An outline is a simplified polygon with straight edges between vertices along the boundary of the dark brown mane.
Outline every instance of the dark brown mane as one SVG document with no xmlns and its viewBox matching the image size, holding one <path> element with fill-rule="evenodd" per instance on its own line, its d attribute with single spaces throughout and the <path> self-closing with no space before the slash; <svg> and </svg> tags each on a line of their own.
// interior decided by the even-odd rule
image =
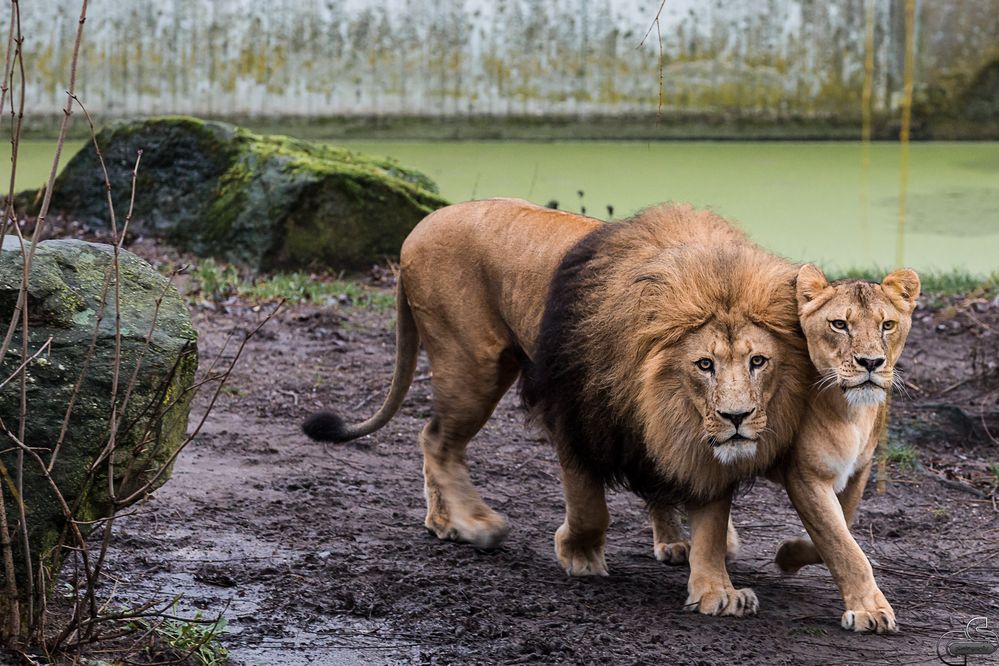
<svg viewBox="0 0 999 666">
<path fill-rule="evenodd" d="M 626 221 L 602 226 L 578 243 L 565 257 L 554 277 L 542 320 L 533 361 L 526 366 L 520 391 L 533 416 L 555 435 L 561 458 L 613 486 L 625 486 L 653 503 L 670 504 L 716 496 L 771 464 L 791 442 L 806 387 L 804 372 L 789 374 L 767 412 L 774 411 L 772 434 L 762 442 L 757 467 L 718 466 L 705 451 L 699 416 L 680 386 L 667 376 L 651 378 L 650 367 L 660 362 L 689 332 L 713 318 L 753 322 L 771 331 L 780 341 L 793 367 L 810 367 L 800 333 L 793 284 L 796 267 L 752 245 L 743 234 L 717 215 L 685 206 L 663 206 L 647 210 Z M 662 404 L 665 416 L 650 420 L 639 407 L 651 391 Z"/>
</svg>

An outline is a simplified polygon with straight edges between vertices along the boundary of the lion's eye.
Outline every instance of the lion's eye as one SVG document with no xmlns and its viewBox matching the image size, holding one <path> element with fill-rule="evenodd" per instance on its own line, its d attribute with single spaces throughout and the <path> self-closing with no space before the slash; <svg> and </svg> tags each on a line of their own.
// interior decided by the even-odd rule
<svg viewBox="0 0 999 666">
<path fill-rule="evenodd" d="M 712 360 L 708 358 L 702 358 L 695 362 L 695 364 L 700 370 L 705 371 L 712 371 L 714 367 L 714 364 Z"/>
<path fill-rule="evenodd" d="M 752 369 L 757 369 L 762 368 L 766 364 L 768 360 L 765 356 L 759 355 L 754 355 L 750 360 L 750 365 Z"/>
<path fill-rule="evenodd" d="M 893 330 L 896 326 L 897 322 L 889 320 L 883 322 L 882 327 L 884 331 L 889 331 Z"/>
<path fill-rule="evenodd" d="M 837 319 L 835 320 L 831 320 L 831 325 L 834 329 L 839 330 L 846 330 L 848 326 L 846 320 Z"/>
</svg>

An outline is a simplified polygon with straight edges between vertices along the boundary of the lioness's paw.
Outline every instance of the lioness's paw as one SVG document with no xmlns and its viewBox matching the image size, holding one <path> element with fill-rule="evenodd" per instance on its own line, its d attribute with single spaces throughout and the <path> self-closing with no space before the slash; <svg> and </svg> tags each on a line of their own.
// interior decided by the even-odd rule
<svg viewBox="0 0 999 666">
<path fill-rule="evenodd" d="M 758 598 L 751 588 L 736 589 L 732 587 L 717 587 L 690 593 L 685 604 L 685 609 L 689 611 L 696 611 L 703 614 L 741 617 L 755 615 L 759 606 Z"/>
<path fill-rule="evenodd" d="M 508 523 L 503 516 L 495 512 L 491 512 L 478 517 L 453 520 L 447 521 L 435 520 L 428 516 L 425 526 L 440 539 L 469 543 L 479 548 L 488 549 L 497 547 L 507 535 L 509 531 Z"/>
<path fill-rule="evenodd" d="M 896 633 L 898 629 L 894 611 L 882 594 L 879 592 L 866 599 L 855 607 L 844 612 L 841 618 L 841 626 L 845 629 L 857 632 Z"/>
<path fill-rule="evenodd" d="M 809 539 L 798 539 L 785 540 L 779 548 L 774 561 L 784 574 L 796 574 L 803 566 L 822 563 L 822 559 L 814 545 Z"/>
<path fill-rule="evenodd" d="M 567 527 L 564 523 L 557 531 L 555 537 L 555 550 L 558 561 L 569 576 L 609 576 L 604 554 L 604 548 L 602 538 L 596 543 L 592 542 L 586 543 L 579 540 L 570 538 Z"/>
<path fill-rule="evenodd" d="M 682 565 L 687 563 L 689 554 L 690 544 L 686 541 L 682 541 L 671 543 L 654 543 L 654 554 L 657 560 L 672 565 Z"/>
</svg>

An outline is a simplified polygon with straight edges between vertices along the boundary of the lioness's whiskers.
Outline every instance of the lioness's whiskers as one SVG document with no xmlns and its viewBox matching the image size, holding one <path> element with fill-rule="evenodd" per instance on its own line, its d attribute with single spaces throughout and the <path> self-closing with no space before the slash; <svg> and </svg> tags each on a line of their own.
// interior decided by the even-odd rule
<svg viewBox="0 0 999 666">
<path fill-rule="evenodd" d="M 908 399 L 911 400 L 911 395 L 904 381 L 900 375 L 900 371 L 895 370 L 895 374 L 893 374 L 891 382 L 892 387 L 896 389 Z"/>
<path fill-rule="evenodd" d="M 830 368 L 822 373 L 819 379 L 813 383 L 813 388 L 815 388 L 817 392 L 821 392 L 835 385 L 838 381 L 838 374 L 834 368 Z"/>
</svg>

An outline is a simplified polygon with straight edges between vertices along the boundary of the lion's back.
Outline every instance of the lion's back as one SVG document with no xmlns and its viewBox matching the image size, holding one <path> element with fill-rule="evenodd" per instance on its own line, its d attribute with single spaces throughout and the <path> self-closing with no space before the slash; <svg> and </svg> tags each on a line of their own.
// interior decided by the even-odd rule
<svg viewBox="0 0 999 666">
<path fill-rule="evenodd" d="M 504 335 L 529 355 L 533 347 L 538 324 L 553 275 L 561 259 L 579 240 L 604 223 L 595 219 L 542 207 L 523 200 L 498 198 L 455 204 L 435 211 L 422 220 L 407 237 L 400 254 L 401 273 L 409 299 L 416 310 L 441 321 L 448 320 L 471 333 L 481 329 L 492 344 L 508 342 L 494 339 Z"/>
</svg>

